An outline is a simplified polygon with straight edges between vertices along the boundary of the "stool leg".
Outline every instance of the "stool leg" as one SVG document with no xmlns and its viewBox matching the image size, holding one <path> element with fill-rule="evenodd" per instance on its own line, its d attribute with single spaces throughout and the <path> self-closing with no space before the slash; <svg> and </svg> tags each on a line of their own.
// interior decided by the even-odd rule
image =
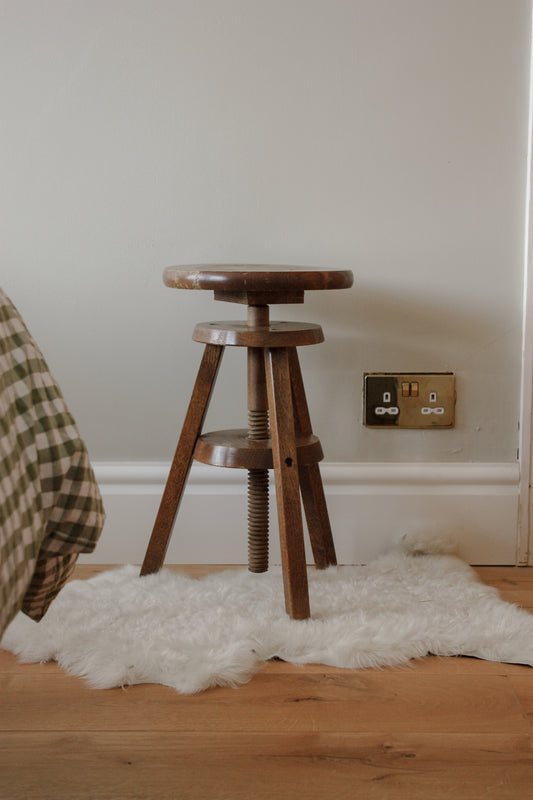
<svg viewBox="0 0 533 800">
<path fill-rule="evenodd" d="M 265 351 L 265 361 L 270 419 L 273 461 L 275 477 L 286 610 L 292 619 L 306 619 L 310 616 L 307 576 L 300 497 L 293 407 L 289 368 L 288 348 L 274 348 Z"/>
<path fill-rule="evenodd" d="M 316 567 L 320 569 L 337 564 L 336 554 L 320 471 L 318 462 L 307 466 L 299 466 L 299 473 L 300 485 L 310 539 Z M 290 348 L 289 353 L 289 361 L 296 430 L 306 437 L 312 434 L 312 429 L 306 396 L 296 348 Z"/>
<path fill-rule="evenodd" d="M 224 347 L 207 343 L 193 390 L 184 422 L 157 515 L 140 574 L 144 575 L 157 572 L 163 564 L 175 519 L 193 458 L 193 454 L 197 439 L 200 434 L 219 367 Z"/>
</svg>

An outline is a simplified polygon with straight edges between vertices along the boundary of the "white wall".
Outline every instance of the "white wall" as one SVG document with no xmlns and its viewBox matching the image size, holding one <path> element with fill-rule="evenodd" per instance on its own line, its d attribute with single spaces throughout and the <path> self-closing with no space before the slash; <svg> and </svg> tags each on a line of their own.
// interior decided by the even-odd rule
<svg viewBox="0 0 533 800">
<path fill-rule="evenodd" d="M 242 316 L 242 307 L 214 303 L 210 294 L 165 290 L 160 275 L 167 264 L 203 262 L 295 263 L 353 268 L 357 286 L 351 291 L 308 296 L 305 305 L 277 309 L 273 314 L 322 322 L 327 342 L 302 353 L 312 415 L 329 461 L 515 461 L 518 436 L 522 270 L 526 164 L 530 5 L 528 0 L 60 0 L 3 2 L 0 12 L 0 167 L 1 285 L 18 305 L 60 382 L 94 460 L 167 460 L 171 457 L 202 347 L 189 341 L 194 321 Z M 457 428 L 451 432 L 371 431 L 361 426 L 361 383 L 364 370 L 453 370 L 458 376 Z M 244 399 L 235 400 L 242 382 L 242 352 L 228 352 L 209 419 L 214 427 L 243 424 Z"/>
</svg>

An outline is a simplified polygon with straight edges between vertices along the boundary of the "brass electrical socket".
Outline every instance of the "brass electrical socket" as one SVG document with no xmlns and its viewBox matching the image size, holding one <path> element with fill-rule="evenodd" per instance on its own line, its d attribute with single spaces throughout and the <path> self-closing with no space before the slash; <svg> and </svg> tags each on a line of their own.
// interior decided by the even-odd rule
<svg viewBox="0 0 533 800">
<path fill-rule="evenodd" d="M 454 426 L 456 394 L 455 387 L 455 375 L 451 373 L 364 373 L 364 423 L 366 427 L 423 429 L 432 428 L 450 428 Z"/>
</svg>

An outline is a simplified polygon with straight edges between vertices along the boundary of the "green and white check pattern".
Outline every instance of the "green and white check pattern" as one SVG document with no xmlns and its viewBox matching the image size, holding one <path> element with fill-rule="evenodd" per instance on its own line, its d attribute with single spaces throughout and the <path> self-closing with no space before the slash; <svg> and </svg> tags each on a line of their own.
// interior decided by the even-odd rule
<svg viewBox="0 0 533 800">
<path fill-rule="evenodd" d="M 105 517 L 101 498 L 88 455 L 75 423 L 38 347 L 13 304 L 0 288 L 0 635 L 20 608 L 35 620 L 40 619 L 69 576 L 79 552 L 93 552 L 102 529 Z"/>
</svg>

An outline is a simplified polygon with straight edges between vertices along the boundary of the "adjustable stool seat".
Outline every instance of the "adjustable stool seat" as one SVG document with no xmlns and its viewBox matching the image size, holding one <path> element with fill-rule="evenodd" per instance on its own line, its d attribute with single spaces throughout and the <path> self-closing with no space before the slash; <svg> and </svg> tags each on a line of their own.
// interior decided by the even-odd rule
<svg viewBox="0 0 533 800">
<path fill-rule="evenodd" d="M 247 320 L 243 322 L 209 322 L 196 324 L 192 339 L 205 344 L 204 353 L 141 571 L 141 575 L 157 572 L 162 566 L 191 464 L 194 459 L 211 465 L 248 469 L 248 511 L 249 569 L 255 573 L 268 570 L 268 469 L 274 469 L 286 611 L 293 619 L 306 619 L 310 613 L 300 497 L 301 492 L 315 564 L 319 569 L 336 564 L 336 556 L 318 463 L 323 457 L 320 440 L 313 435 L 296 347 L 321 343 L 324 339 L 321 327 L 312 323 L 270 322 L 269 304 L 303 303 L 305 291 L 349 288 L 353 282 L 352 271 L 276 266 L 199 265 L 167 268 L 164 272 L 164 283 L 171 288 L 213 290 L 215 299 L 248 305 Z M 248 428 L 201 433 L 203 424 L 225 346 L 247 347 L 248 373 Z"/>
</svg>

